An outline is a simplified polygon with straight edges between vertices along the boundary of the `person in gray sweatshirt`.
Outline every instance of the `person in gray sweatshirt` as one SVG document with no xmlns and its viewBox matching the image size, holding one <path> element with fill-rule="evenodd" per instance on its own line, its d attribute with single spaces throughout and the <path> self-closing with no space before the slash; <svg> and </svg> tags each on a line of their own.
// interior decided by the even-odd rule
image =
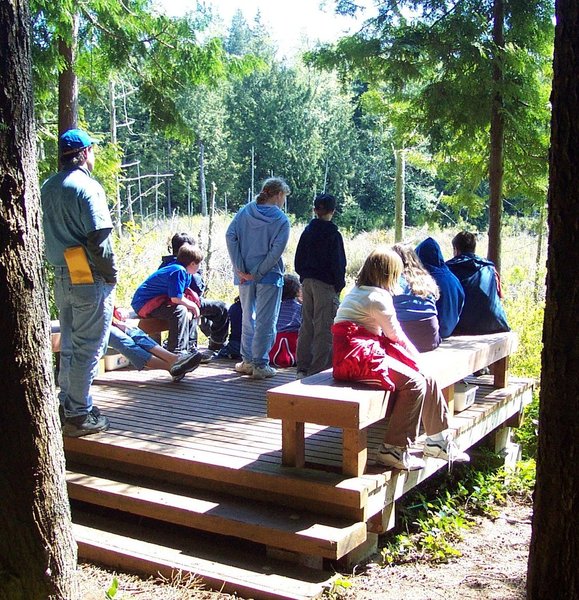
<svg viewBox="0 0 579 600">
<path fill-rule="evenodd" d="M 269 365 L 269 352 L 275 340 L 277 319 L 283 286 L 284 265 L 281 257 L 289 241 L 290 221 L 281 209 L 291 189 L 283 179 L 274 177 L 266 180 L 257 198 L 240 209 L 228 227 L 226 234 L 226 243 L 234 271 L 234 283 L 239 286 L 239 295 L 243 312 L 241 346 L 242 361 L 234 366 L 239 374 L 251 375 L 255 380 L 273 377 L 277 371 Z"/>
</svg>

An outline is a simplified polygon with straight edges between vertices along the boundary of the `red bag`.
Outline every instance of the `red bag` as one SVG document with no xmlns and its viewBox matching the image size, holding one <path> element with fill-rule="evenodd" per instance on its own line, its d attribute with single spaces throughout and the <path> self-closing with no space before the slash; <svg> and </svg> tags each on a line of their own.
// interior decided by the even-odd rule
<svg viewBox="0 0 579 600">
<path fill-rule="evenodd" d="M 294 366 L 296 365 L 296 355 L 298 332 L 296 331 L 290 331 L 288 332 L 281 332 L 277 334 L 274 344 L 269 354 L 270 363 L 277 367 L 284 368 Z"/>
</svg>

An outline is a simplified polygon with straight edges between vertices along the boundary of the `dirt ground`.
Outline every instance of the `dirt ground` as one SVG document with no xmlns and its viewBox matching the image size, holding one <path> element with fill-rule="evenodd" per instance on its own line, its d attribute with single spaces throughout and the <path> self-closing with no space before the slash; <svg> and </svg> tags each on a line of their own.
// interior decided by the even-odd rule
<svg viewBox="0 0 579 600">
<path fill-rule="evenodd" d="M 373 562 L 348 577 L 351 586 L 335 595 L 354 600 L 524 600 L 528 552 L 531 532 L 531 503 L 511 503 L 504 507 L 497 519 L 480 518 L 472 528 L 464 532 L 463 539 L 457 547 L 463 555 L 441 566 L 418 562 L 382 568 Z M 103 600 L 115 575 L 119 582 L 118 592 L 112 597 L 116 600 L 225 600 L 233 597 L 201 589 L 198 582 L 182 579 L 170 582 L 144 581 L 134 576 L 114 573 L 88 564 L 80 566 L 81 600 Z"/>
</svg>

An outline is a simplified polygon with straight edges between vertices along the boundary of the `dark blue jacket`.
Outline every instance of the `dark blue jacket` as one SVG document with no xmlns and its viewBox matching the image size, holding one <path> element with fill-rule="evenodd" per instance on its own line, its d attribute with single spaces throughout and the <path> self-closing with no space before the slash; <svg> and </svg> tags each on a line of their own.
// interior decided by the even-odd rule
<svg viewBox="0 0 579 600">
<path fill-rule="evenodd" d="M 433 238 L 429 237 L 416 247 L 416 252 L 423 265 L 437 283 L 440 291 L 440 297 L 436 302 L 439 324 L 439 331 L 442 338 L 447 338 L 452 334 L 458 322 L 464 303 L 465 296 L 463 288 L 459 280 L 450 270 L 446 264 L 439 245 Z"/>
<path fill-rule="evenodd" d="M 303 231 L 297 246 L 294 264 L 295 268 L 302 282 L 308 278 L 316 279 L 333 286 L 338 294 L 345 286 L 346 257 L 342 237 L 336 225 L 330 221 L 314 218 Z"/>
<path fill-rule="evenodd" d="M 461 283 L 465 293 L 465 303 L 457 326 L 454 331 L 455 335 L 483 334 L 510 331 L 499 295 L 496 269 L 493 263 L 472 253 L 465 253 L 450 260 L 446 263 Z"/>
</svg>

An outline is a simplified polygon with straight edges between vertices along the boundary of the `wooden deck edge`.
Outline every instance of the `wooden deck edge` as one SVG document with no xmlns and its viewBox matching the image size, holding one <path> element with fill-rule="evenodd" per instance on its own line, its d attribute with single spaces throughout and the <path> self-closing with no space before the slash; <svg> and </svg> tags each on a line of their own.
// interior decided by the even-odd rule
<svg viewBox="0 0 579 600">
<path fill-rule="evenodd" d="M 135 515 L 224 536 L 231 536 L 272 547 L 314 556 L 337 560 L 366 542 L 366 523 L 334 518 L 304 510 L 275 506 L 257 501 L 180 488 L 160 484 L 151 480 L 113 475 L 114 480 L 102 473 L 73 473 L 69 471 L 67 475 L 68 491 L 71 499 Z"/>
<path fill-rule="evenodd" d="M 261 560 L 252 567 L 245 568 L 220 561 L 218 557 L 210 560 L 198 557 L 194 553 L 163 544 L 141 540 L 137 536 L 133 537 L 111 533 L 112 527 L 96 528 L 76 523 L 73 526 L 73 533 L 77 541 L 79 557 L 114 568 L 150 576 L 162 576 L 170 579 L 178 572 L 194 575 L 206 586 L 224 593 L 235 594 L 242 597 L 269 600 L 309 600 L 321 597 L 325 590 L 329 588 L 335 576 L 329 573 L 295 568 L 272 561 Z"/>
<path fill-rule="evenodd" d="M 205 480 L 208 488 L 214 484 L 227 487 L 232 494 L 238 488 L 241 494 L 244 489 L 272 494 L 288 498 L 288 503 L 302 499 L 309 502 L 317 498 L 325 504 L 336 506 L 335 514 L 340 514 L 344 508 L 353 515 L 364 508 L 370 495 L 383 486 L 385 478 L 379 474 L 368 474 L 355 478 L 314 469 L 298 469 L 272 464 L 269 469 L 262 468 L 256 469 L 250 463 L 244 467 L 230 467 L 223 465 L 210 464 L 211 455 L 198 456 L 196 460 L 163 454 L 159 454 L 152 449 L 138 447 L 138 441 L 120 436 L 115 436 L 114 443 L 103 443 L 88 436 L 84 438 L 65 438 L 65 452 L 68 460 L 81 464 L 86 460 L 90 463 L 91 457 L 106 461 L 104 464 L 114 461 L 132 468 L 137 466 L 160 474 L 165 473 L 169 479 L 180 476 L 200 481 Z"/>
</svg>

